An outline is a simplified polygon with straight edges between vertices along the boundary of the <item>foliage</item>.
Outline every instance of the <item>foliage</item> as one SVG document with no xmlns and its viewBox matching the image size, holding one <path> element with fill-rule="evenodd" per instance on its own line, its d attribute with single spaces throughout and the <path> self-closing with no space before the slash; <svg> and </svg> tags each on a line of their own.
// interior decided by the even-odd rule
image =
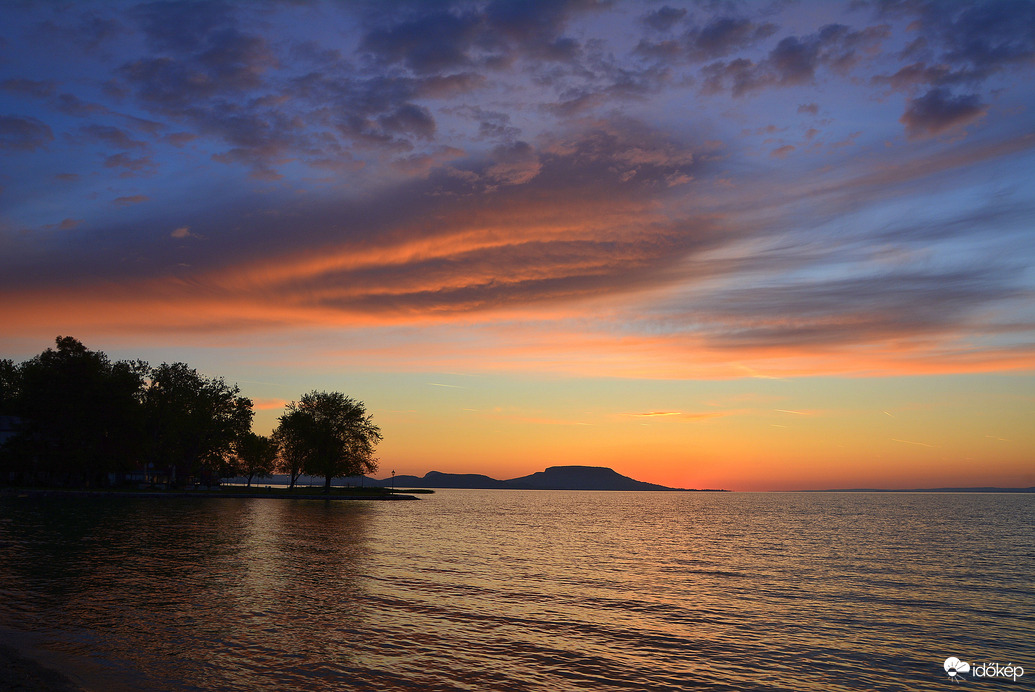
<svg viewBox="0 0 1035 692">
<path fill-rule="evenodd" d="M 280 417 L 278 426 L 273 432 L 272 438 L 278 450 L 277 470 L 288 474 L 290 479 L 289 487 L 293 489 L 298 477 L 302 474 L 307 454 L 307 439 L 308 419 L 298 411 L 289 411 Z"/>
<path fill-rule="evenodd" d="M 236 475 L 267 477 L 277 469 L 290 473 L 292 488 L 302 473 L 323 476 L 328 490 L 333 477 L 367 474 L 377 469 L 374 448 L 383 437 L 362 403 L 337 392 L 310 392 L 289 405 L 270 438 L 251 433 L 252 401 L 222 379 L 205 377 L 181 361 L 152 368 L 142 361 L 110 361 L 104 353 L 91 351 L 73 337 L 57 337 L 56 346 L 21 364 L 0 358 L 0 415 L 15 417 L 18 431 L 0 447 L 0 478 L 34 482 L 107 483 L 111 474 L 145 471 L 141 477 L 165 476 L 174 485 L 199 476 L 203 482 Z"/>
<path fill-rule="evenodd" d="M 251 401 L 220 378 L 205 378 L 183 363 L 165 364 L 153 369 L 140 360 L 111 362 L 104 353 L 91 351 L 73 337 L 57 337 L 56 346 L 19 365 L 8 359 L 0 360 L 0 415 L 16 417 L 19 430 L 0 447 L 0 478 L 10 481 L 91 484 L 108 482 L 110 476 L 143 469 L 150 462 L 149 474 L 165 475 L 174 481 L 185 481 L 188 475 L 200 473 L 212 479 L 236 474 L 238 443 L 249 433 L 253 414 Z"/>
<path fill-rule="evenodd" d="M 20 374 L 19 369 L 11 359 L 0 359 L 0 415 L 11 415 L 17 403 L 17 398 L 20 387 Z"/>
<path fill-rule="evenodd" d="M 279 451 L 277 443 L 275 439 L 249 432 L 237 444 L 237 455 L 239 463 L 238 471 L 249 479 L 247 483 L 249 488 L 254 476 L 262 478 L 271 476 L 275 469 Z"/>
<path fill-rule="evenodd" d="M 144 393 L 145 426 L 149 443 L 148 456 L 156 467 L 181 467 L 196 472 L 207 471 L 213 478 L 232 474 L 231 466 L 235 460 L 235 446 L 250 430 L 253 413 L 251 400 L 241 396 L 238 386 L 228 386 L 222 378 L 206 378 L 184 363 L 163 364 L 151 370 L 149 384 Z"/>
<path fill-rule="evenodd" d="M 296 470 L 325 478 L 325 488 L 329 489 L 332 478 L 374 472 L 377 467 L 373 448 L 382 438 L 380 430 L 366 412 L 364 404 L 338 392 L 323 392 L 311 391 L 296 402 L 291 402 L 281 418 L 275 434 L 280 443 L 282 466 L 292 474 L 292 487 L 297 476 Z"/>
<path fill-rule="evenodd" d="M 88 350 L 82 343 L 71 337 L 57 337 L 56 349 L 49 349 L 17 368 L 17 387 L 13 398 L 15 414 L 23 419 L 22 429 L 17 437 L 15 449 L 32 459 L 32 471 L 76 477 L 90 485 L 109 470 L 124 471 L 131 467 L 141 447 L 139 397 L 147 367 L 145 363 L 128 361 L 110 362 L 105 354 Z"/>
</svg>

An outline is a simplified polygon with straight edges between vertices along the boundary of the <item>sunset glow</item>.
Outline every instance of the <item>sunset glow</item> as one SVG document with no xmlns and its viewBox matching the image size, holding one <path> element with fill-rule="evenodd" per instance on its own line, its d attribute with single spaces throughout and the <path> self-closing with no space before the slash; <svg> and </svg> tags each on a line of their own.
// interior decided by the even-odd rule
<svg viewBox="0 0 1035 692">
<path fill-rule="evenodd" d="M 153 2 L 5 3 L 0 12 L 0 357 L 24 361 L 67 334 L 112 357 L 184 363 L 235 384 L 256 403 L 255 431 L 268 434 L 287 403 L 312 389 L 341 391 L 364 402 L 384 433 L 378 477 L 439 471 L 511 478 L 565 463 L 608 466 L 635 479 L 674 486 L 762 490 L 1035 485 L 1035 2 L 518 3 L 492 2 Z"/>
</svg>

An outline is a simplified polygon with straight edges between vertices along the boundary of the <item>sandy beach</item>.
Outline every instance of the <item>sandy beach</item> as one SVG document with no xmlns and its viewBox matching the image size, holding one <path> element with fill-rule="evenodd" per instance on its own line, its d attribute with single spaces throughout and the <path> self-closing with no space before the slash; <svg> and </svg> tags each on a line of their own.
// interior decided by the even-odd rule
<svg viewBox="0 0 1035 692">
<path fill-rule="evenodd" d="M 47 668 L 32 660 L 23 656 L 16 650 L 7 646 L 0 645 L 0 689 L 12 692 L 85 692 L 82 688 L 57 671 Z"/>
</svg>

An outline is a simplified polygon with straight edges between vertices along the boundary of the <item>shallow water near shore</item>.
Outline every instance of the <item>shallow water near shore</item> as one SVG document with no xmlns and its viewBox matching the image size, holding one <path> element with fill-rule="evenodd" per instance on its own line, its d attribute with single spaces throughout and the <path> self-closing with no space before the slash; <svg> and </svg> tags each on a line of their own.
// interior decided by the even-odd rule
<svg viewBox="0 0 1035 692">
<path fill-rule="evenodd" d="M 441 490 L 416 502 L 394 503 L 235 499 L 0 499 L 0 629 L 90 690 L 632 690 L 659 689 L 746 690 L 931 690 L 952 684 L 942 665 L 947 657 L 1023 666 L 1021 679 L 965 679 L 985 689 L 1026 689 L 1035 677 L 1035 496 L 1005 494 L 771 494 Z"/>
</svg>

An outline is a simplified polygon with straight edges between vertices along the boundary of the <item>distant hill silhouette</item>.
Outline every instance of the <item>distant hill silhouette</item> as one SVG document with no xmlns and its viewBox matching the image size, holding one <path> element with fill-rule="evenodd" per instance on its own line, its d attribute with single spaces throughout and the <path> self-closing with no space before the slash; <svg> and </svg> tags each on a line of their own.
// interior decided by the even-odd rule
<svg viewBox="0 0 1035 692">
<path fill-rule="evenodd" d="M 506 481 L 497 480 L 483 474 L 454 474 L 430 471 L 423 478 L 411 475 L 400 475 L 395 477 L 394 482 L 395 487 L 450 488 L 483 489 L 504 489 L 509 487 Z M 380 480 L 374 479 L 367 479 L 370 485 L 387 486 L 392 483 L 391 477 Z"/>
<path fill-rule="evenodd" d="M 454 474 L 431 471 L 423 477 L 409 476 L 395 476 L 395 487 L 506 489 L 527 489 L 546 490 L 671 491 L 680 489 L 635 480 L 620 474 L 607 467 L 581 466 L 555 466 L 526 476 L 505 480 L 498 480 L 481 474 Z M 384 486 L 392 482 L 391 477 L 382 480 L 368 479 L 368 483 Z"/>
<path fill-rule="evenodd" d="M 637 491 L 670 491 L 685 490 L 635 480 L 606 467 L 584 466 L 553 466 L 545 470 L 521 477 L 507 480 L 498 480 L 482 474 L 456 474 L 431 471 L 421 477 L 410 475 L 399 475 L 380 479 L 358 476 L 333 479 L 333 486 L 355 486 L 378 487 L 414 488 L 509 489 Z M 254 480 L 253 484 L 261 486 L 269 484 L 284 485 L 289 481 L 286 476 L 274 476 L 267 479 Z M 318 479 L 302 476 L 297 483 L 303 486 L 315 483 L 322 483 L 322 479 Z M 244 479 L 227 479 L 229 483 L 244 482 Z"/>
<path fill-rule="evenodd" d="M 622 475 L 607 467 L 577 466 L 553 466 L 544 471 L 506 481 L 508 487 L 519 489 L 582 490 L 639 490 L 658 491 L 675 490 L 665 486 L 639 481 Z"/>
</svg>

